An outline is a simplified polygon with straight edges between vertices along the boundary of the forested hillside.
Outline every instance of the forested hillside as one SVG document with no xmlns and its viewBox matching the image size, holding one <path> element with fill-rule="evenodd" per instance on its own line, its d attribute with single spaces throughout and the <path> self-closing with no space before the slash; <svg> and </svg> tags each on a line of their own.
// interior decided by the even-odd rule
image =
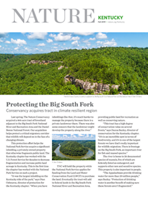
<svg viewBox="0 0 148 197">
<path fill-rule="evenodd" d="M 14 55 L 8 54 L 10 55 L 0 54 L 0 64 L 5 62 L 14 57 Z"/>
<path fill-rule="evenodd" d="M 67 142 L 61 146 L 60 151 L 66 155 L 75 156 L 80 156 L 84 155 L 88 152 L 88 148 L 85 147 L 81 144 L 77 142 L 73 141 L 69 141 Z"/>
<path fill-rule="evenodd" d="M 114 89 L 110 88 L 110 90 L 103 93 L 104 94 L 119 94 L 120 91 L 124 94 L 148 94 L 148 48 L 134 48 L 112 47 L 103 47 L 98 49 L 67 50 L 45 54 L 23 55 L 10 55 L 0 54 L 0 94 L 94 94 L 94 91 L 84 91 L 84 89 L 77 87 L 73 84 L 69 82 L 67 83 L 64 82 L 64 77 L 68 75 L 72 76 L 78 79 L 92 83 L 106 84 L 113 85 L 118 85 L 119 89 Z M 63 61 L 50 64 L 28 64 L 32 60 L 38 60 Z M 58 69 L 61 65 L 63 68 L 59 70 Z"/>
</svg>

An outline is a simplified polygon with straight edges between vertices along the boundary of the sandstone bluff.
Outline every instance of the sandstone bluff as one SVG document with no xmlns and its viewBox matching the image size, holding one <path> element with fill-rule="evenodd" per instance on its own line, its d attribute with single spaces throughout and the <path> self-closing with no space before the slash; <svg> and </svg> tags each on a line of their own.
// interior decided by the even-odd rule
<svg viewBox="0 0 148 197">
<path fill-rule="evenodd" d="M 62 64 L 62 61 L 55 61 L 45 60 L 39 61 L 41 60 L 30 60 L 32 61 L 27 61 L 26 65 L 27 64 L 49 64 L 61 62 Z"/>
<path fill-rule="evenodd" d="M 85 91 L 89 90 L 93 90 L 95 94 L 103 94 L 103 92 L 108 91 L 110 91 L 111 87 L 113 89 L 117 89 L 117 91 L 120 85 L 114 85 L 99 83 L 91 83 L 87 81 L 79 80 L 81 79 L 76 79 L 72 76 L 71 75 L 67 75 L 64 77 L 64 81 L 66 82 L 70 82 L 76 86 L 77 87 L 79 87 Z M 118 94 L 122 95 L 123 93 L 121 92 Z"/>
</svg>

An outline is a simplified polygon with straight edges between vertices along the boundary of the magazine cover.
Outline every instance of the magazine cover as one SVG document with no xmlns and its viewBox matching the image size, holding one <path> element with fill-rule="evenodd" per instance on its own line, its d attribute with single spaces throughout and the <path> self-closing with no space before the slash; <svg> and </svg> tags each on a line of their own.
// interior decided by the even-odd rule
<svg viewBox="0 0 148 197">
<path fill-rule="evenodd" d="M 0 187 L 4 197 L 12 196 L 19 197 L 41 196 L 48 197 L 49 195 L 57 197 L 61 195 L 67 196 L 84 195 L 88 197 L 93 193 L 105 197 L 131 196 L 138 197 L 143 191 L 144 197 L 148 195 L 146 188 L 148 172 L 147 168 L 148 162 L 146 154 L 148 147 L 147 143 L 148 77 L 148 35 L 146 1 L 137 2 L 133 1 L 126 1 L 122 2 L 116 1 L 77 1 L 71 2 L 66 0 L 60 1 L 20 1 L 16 0 L 10 1 L 1 2 L 0 13 L 0 102 L 1 136 L 0 140 L 1 156 L 0 170 L 1 174 Z"/>
</svg>

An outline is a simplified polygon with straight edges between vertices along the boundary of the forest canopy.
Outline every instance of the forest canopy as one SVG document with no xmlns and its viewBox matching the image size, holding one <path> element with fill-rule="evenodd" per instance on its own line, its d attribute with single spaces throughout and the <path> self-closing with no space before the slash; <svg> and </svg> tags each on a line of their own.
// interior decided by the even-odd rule
<svg viewBox="0 0 148 197">
<path fill-rule="evenodd" d="M 110 47 L 101 47 L 103 48 L 85 49 L 79 50 L 75 49 L 65 50 L 57 52 L 53 52 L 46 54 L 19 55 L 5 54 L 0 54 L 0 94 L 46 94 L 94 94 L 90 91 L 85 92 L 84 90 L 79 87 L 77 87 L 73 84 L 64 82 L 64 78 L 66 75 L 70 75 L 78 79 L 95 83 L 111 84 L 119 85 L 119 90 L 111 90 L 108 92 L 103 93 L 106 94 L 119 94 L 122 90 L 123 94 L 135 94 L 139 95 L 144 94 L 148 94 L 148 48 L 138 48 Z M 63 61 L 50 64 L 32 64 L 26 63 L 32 60 L 38 60 Z M 64 67 L 60 70 L 57 69 L 62 65 Z"/>
</svg>

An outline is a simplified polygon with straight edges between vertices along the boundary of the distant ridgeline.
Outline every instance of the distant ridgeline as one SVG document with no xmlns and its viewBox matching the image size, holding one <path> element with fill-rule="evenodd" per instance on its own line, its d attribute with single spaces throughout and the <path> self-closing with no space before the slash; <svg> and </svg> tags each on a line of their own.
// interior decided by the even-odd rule
<svg viewBox="0 0 148 197">
<path fill-rule="evenodd" d="M 67 50 L 45 54 L 17 55 L 17 56 L 10 54 L 0 54 L 0 94 L 71 94 L 140 94 L 148 94 L 148 48 L 140 48 L 108 47 L 103 47 L 97 49 Z"/>
</svg>

